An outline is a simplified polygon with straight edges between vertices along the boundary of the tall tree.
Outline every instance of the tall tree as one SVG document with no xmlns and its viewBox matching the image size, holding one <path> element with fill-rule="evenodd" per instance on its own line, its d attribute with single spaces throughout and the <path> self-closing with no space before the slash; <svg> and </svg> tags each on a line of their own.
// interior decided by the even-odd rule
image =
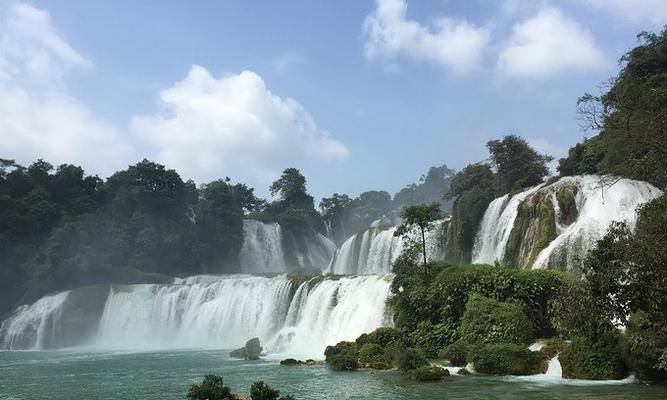
<svg viewBox="0 0 667 400">
<path fill-rule="evenodd" d="M 439 203 L 432 203 L 406 207 L 402 210 L 401 215 L 403 222 L 394 233 L 395 236 L 407 236 L 411 234 L 415 228 L 418 228 L 421 238 L 421 249 L 423 257 L 423 264 L 426 277 L 429 275 L 426 250 L 426 232 L 430 231 L 433 227 L 435 222 L 444 217 Z"/>
<path fill-rule="evenodd" d="M 525 139 L 515 135 L 507 135 L 501 140 L 491 140 L 487 144 L 490 155 L 491 164 L 496 170 L 498 181 L 498 188 L 501 193 L 506 193 L 515 190 L 521 189 L 539 184 L 549 173 L 547 164 L 554 158 L 547 155 L 541 155 L 530 146 Z"/>
</svg>

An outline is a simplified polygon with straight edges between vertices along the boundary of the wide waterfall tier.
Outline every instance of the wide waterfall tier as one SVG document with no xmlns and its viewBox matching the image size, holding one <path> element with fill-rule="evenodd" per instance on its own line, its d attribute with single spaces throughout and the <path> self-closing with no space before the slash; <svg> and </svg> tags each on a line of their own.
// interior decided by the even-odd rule
<svg viewBox="0 0 667 400">
<path fill-rule="evenodd" d="M 250 337 L 259 337 L 267 352 L 321 358 L 325 347 L 343 340 L 353 340 L 361 334 L 390 323 L 385 304 L 392 276 L 367 276 L 330 279 L 322 276 L 300 281 L 283 276 L 267 277 L 238 275 L 234 276 L 202 276 L 179 280 L 175 284 L 163 285 L 144 284 L 140 285 L 87 287 L 42 298 L 32 305 L 21 307 L 0 326 L 0 347 L 8 349 L 46 349 L 75 346 L 89 346 L 102 349 L 200 348 L 204 347 L 225 348 L 239 347 Z"/>
<path fill-rule="evenodd" d="M 321 234 L 313 232 L 310 236 L 297 236 L 285 231 L 278 223 L 265 223 L 254 220 L 244 220 L 244 242 L 239 255 L 242 273 L 257 273 L 311 272 L 321 272 L 327 268 L 336 248 L 335 244 Z"/>
<path fill-rule="evenodd" d="M 579 271 L 585 256 L 606 233 L 613 221 L 626 222 L 633 230 L 637 219 L 637 207 L 661 195 L 662 191 L 645 182 L 604 176 L 563 177 L 551 185 L 541 185 L 511 196 L 507 195 L 496 199 L 488 206 L 476 237 L 472 259 L 473 263 L 498 263 L 521 267 L 568 269 L 575 272 Z"/>
<path fill-rule="evenodd" d="M 333 274 L 348 275 L 382 274 L 390 272 L 394 261 L 398 258 L 404 246 L 404 239 L 394 236 L 397 227 L 372 227 L 346 240 L 336 252 L 329 268 L 329 272 Z M 439 221 L 426 236 L 426 243 L 427 257 L 431 260 L 441 260 L 445 257 L 444 238 L 444 226 L 446 221 Z"/>
</svg>

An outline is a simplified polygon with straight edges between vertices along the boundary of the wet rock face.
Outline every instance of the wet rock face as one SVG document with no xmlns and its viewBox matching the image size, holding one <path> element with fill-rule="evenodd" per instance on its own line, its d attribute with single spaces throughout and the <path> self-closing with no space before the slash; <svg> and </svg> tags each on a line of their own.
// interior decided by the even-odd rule
<svg viewBox="0 0 667 400">
<path fill-rule="evenodd" d="M 234 350 L 230 353 L 230 357 L 236 358 L 240 358 L 248 360 L 258 360 L 260 357 L 264 347 L 261 346 L 259 338 L 255 337 L 247 341 L 244 347 Z"/>
<path fill-rule="evenodd" d="M 62 311 L 59 317 L 59 322 L 57 326 L 50 342 L 47 348 L 60 348 L 69 347 L 91 342 L 97 336 L 99 324 L 103 312 L 110 289 L 109 285 L 95 285 L 79 288 L 70 292 L 62 307 Z"/>
</svg>

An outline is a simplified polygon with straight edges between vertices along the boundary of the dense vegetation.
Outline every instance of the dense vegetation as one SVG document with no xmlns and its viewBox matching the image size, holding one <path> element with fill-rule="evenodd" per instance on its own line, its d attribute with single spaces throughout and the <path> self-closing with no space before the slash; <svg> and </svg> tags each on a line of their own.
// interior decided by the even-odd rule
<svg viewBox="0 0 667 400">
<path fill-rule="evenodd" d="M 623 67 L 618 75 L 603 86 L 607 89 L 599 95 L 586 94 L 579 99 L 579 113 L 585 127 L 592 129 L 597 135 L 571 148 L 567 157 L 560 160 L 558 169 L 562 175 L 590 174 L 609 174 L 647 181 L 661 188 L 667 188 L 667 29 L 658 34 L 644 32 L 639 35 L 640 45 L 625 54 L 621 59 Z"/>
<path fill-rule="evenodd" d="M 71 165 L 53 166 L 41 159 L 26 168 L 10 160 L 0 160 L 0 313 L 8 312 L 19 300 L 30 301 L 45 293 L 88 284 L 109 283 L 158 282 L 170 280 L 172 276 L 212 272 L 237 272 L 239 267 L 238 255 L 244 240 L 243 219 L 249 217 L 283 223 L 284 231 L 299 239 L 324 230 L 322 218 L 315 209 L 313 198 L 307 193 L 305 179 L 298 170 L 289 167 L 270 188 L 277 199 L 270 204 L 256 197 L 252 188 L 226 178 L 196 187 L 192 181 L 183 181 L 176 172 L 156 163 L 145 160 L 116 173 L 104 181 L 95 176 L 87 176 L 81 168 Z"/>
<path fill-rule="evenodd" d="M 495 198 L 510 192 L 515 192 L 540 183 L 549 173 L 547 164 L 552 160 L 551 156 L 538 154 L 522 137 L 514 135 L 508 135 L 499 140 L 491 140 L 486 144 L 489 151 L 489 163 L 470 164 L 454 176 L 449 190 L 444 197 L 454 199 L 452 208 L 451 219 L 448 226 L 447 247 L 450 251 L 449 261 L 457 263 L 466 263 L 470 262 L 476 233 L 489 203 Z"/>
<path fill-rule="evenodd" d="M 224 384 L 223 377 L 217 375 L 209 374 L 204 377 L 201 383 L 191 385 L 186 396 L 186 400 L 237 400 L 244 399 L 247 397 L 232 394 L 231 389 Z M 269 386 L 262 381 L 257 381 L 251 385 L 250 392 L 250 400 L 294 400 L 293 395 L 288 395 L 280 396 L 280 391 Z"/>
</svg>

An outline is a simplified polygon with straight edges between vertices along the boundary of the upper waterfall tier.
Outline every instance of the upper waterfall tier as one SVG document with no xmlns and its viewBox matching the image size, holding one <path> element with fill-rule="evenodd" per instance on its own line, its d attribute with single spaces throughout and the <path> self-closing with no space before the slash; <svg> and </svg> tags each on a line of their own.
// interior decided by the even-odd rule
<svg viewBox="0 0 667 400">
<path fill-rule="evenodd" d="M 385 303 L 390 287 L 391 276 L 346 277 L 334 280 L 317 277 L 307 281 L 295 281 L 283 275 L 271 278 L 245 275 L 203 276 L 184 279 L 168 285 L 143 284 L 139 285 L 86 287 L 45 297 L 33 304 L 21 307 L 0 326 L 0 349 L 45 349 L 85 345 L 103 349 L 189 348 L 204 347 L 231 348 L 240 346 L 250 337 L 259 337 L 267 352 L 306 357 L 321 357 L 326 346 L 342 340 L 352 340 L 363 333 L 389 323 Z"/>
<path fill-rule="evenodd" d="M 336 248 L 335 244 L 321 234 L 313 232 L 310 236 L 296 236 L 285 230 L 278 223 L 265 223 L 254 220 L 244 220 L 244 242 L 239 256 L 242 273 L 260 273 L 311 272 L 321 272 L 327 268 Z"/>
<path fill-rule="evenodd" d="M 553 184 L 534 187 L 512 196 L 508 195 L 495 199 L 487 208 L 477 234 L 472 257 L 472 263 L 493 263 L 497 261 L 504 264 L 523 267 L 568 269 L 577 272 L 585 256 L 605 234 L 613 221 L 625 222 L 633 229 L 637 219 L 636 207 L 661 195 L 662 191 L 645 182 L 602 176 L 563 177 Z"/>
<path fill-rule="evenodd" d="M 394 236 L 397 227 L 382 227 L 375 225 L 365 231 L 351 237 L 343 243 L 334 255 L 328 271 L 333 274 L 352 274 L 359 275 L 387 273 L 391 271 L 392 264 L 401 253 L 404 239 Z M 427 235 L 426 239 L 427 257 L 432 260 L 442 260 L 445 254 L 443 237 L 445 221 L 439 221 Z"/>
</svg>

